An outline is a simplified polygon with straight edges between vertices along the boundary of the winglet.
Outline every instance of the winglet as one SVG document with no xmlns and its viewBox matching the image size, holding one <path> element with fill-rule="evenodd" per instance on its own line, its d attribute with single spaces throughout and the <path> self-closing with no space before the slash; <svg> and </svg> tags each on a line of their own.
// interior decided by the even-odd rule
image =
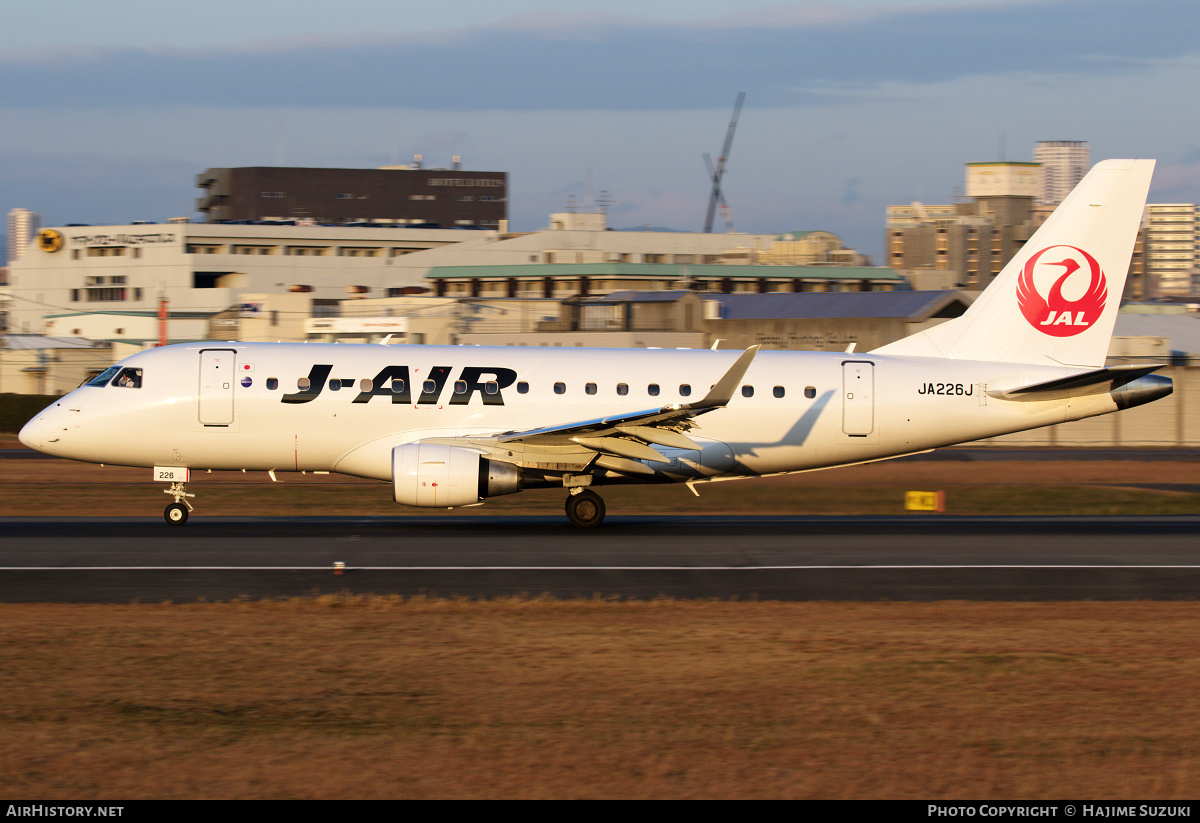
<svg viewBox="0 0 1200 823">
<path fill-rule="evenodd" d="M 723 407 L 728 404 L 758 351 L 760 346 L 756 344 L 746 349 L 734 364 L 702 400 L 694 403 L 681 405 L 682 409 L 696 410 Z"/>
</svg>

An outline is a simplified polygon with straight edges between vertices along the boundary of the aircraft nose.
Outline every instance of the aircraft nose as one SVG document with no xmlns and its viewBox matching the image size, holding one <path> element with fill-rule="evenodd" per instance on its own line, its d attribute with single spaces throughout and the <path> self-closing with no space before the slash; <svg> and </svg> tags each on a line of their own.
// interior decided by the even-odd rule
<svg viewBox="0 0 1200 823">
<path fill-rule="evenodd" d="M 55 416 L 49 408 L 39 413 L 29 420 L 18 434 L 19 441 L 27 447 L 45 453 L 49 453 L 53 446 L 61 440 L 62 427 L 55 424 L 53 419 Z"/>
</svg>

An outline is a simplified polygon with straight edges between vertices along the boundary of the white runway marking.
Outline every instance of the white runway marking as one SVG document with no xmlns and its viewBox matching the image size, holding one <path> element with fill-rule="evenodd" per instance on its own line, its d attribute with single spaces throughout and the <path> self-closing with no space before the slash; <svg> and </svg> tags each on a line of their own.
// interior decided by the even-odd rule
<svg viewBox="0 0 1200 823">
<path fill-rule="evenodd" d="M 356 571 L 795 571 L 840 570 L 1022 570 L 1047 569 L 1080 570 L 1200 570 L 1200 564 L 911 564 L 842 564 L 835 565 L 688 566 L 382 566 L 346 566 L 345 572 Z M 0 571 L 295 571 L 334 571 L 330 564 L 319 566 L 18 566 L 0 567 Z"/>
</svg>

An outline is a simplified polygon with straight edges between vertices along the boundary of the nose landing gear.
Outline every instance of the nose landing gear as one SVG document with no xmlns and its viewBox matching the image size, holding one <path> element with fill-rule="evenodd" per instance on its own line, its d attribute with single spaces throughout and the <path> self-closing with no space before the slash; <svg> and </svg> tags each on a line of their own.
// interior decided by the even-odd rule
<svg viewBox="0 0 1200 823">
<path fill-rule="evenodd" d="M 164 519 L 168 524 L 177 526 L 185 524 L 193 507 L 186 499 L 196 496 L 185 491 L 185 484 L 181 482 L 175 482 L 167 489 L 163 490 L 165 494 L 171 495 L 175 500 L 164 509 Z"/>
<path fill-rule="evenodd" d="M 571 491 L 566 501 L 566 513 L 568 518 L 573 525 L 583 528 L 595 528 L 601 524 L 605 515 L 605 505 L 603 499 L 592 491 L 575 487 Z"/>
</svg>

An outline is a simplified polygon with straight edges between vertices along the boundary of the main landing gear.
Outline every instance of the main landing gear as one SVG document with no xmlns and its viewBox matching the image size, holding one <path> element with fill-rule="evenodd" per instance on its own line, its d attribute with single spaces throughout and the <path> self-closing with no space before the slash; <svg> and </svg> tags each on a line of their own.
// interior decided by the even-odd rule
<svg viewBox="0 0 1200 823">
<path fill-rule="evenodd" d="M 185 492 L 185 484 L 181 482 L 174 482 L 164 493 L 173 496 L 175 502 L 168 505 L 164 511 L 164 519 L 168 524 L 178 526 L 183 525 L 187 520 L 192 507 L 186 500 L 196 495 Z"/>
<path fill-rule="evenodd" d="M 605 505 L 603 499 L 594 492 L 576 487 L 572 489 L 566 501 L 566 514 L 573 525 L 584 528 L 594 528 L 601 524 L 605 515 Z"/>
</svg>

